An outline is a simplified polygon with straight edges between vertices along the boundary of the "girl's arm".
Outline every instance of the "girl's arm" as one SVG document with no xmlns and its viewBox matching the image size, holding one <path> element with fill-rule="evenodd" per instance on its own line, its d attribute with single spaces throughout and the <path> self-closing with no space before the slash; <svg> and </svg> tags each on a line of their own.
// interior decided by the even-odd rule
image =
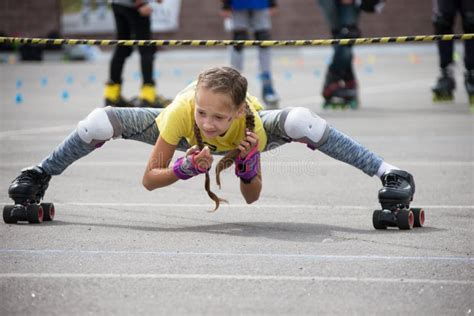
<svg viewBox="0 0 474 316">
<path fill-rule="evenodd" d="M 142 183 L 147 190 L 153 190 L 157 188 L 164 187 L 176 182 L 178 178 L 173 171 L 173 168 L 169 168 L 170 162 L 176 149 L 176 145 L 172 145 L 168 143 L 160 136 L 153 148 L 144 174 Z"/>
<path fill-rule="evenodd" d="M 252 182 L 248 183 L 248 184 L 241 180 L 240 183 L 240 190 L 245 200 L 248 204 L 250 204 L 258 200 L 261 192 L 262 186 L 262 179 L 261 172 L 259 171 L 257 176 L 250 181 Z M 259 161 L 259 170 L 261 170 L 261 166 Z"/>
<path fill-rule="evenodd" d="M 246 132 L 246 136 L 239 145 L 238 148 L 240 152 L 238 159 L 245 159 L 240 161 L 236 161 L 236 164 L 248 162 L 251 166 L 250 176 L 255 175 L 250 181 L 243 179 L 250 179 L 248 171 L 244 171 L 244 173 L 237 174 L 237 176 L 241 177 L 240 184 L 240 189 L 243 196 L 247 203 L 250 204 L 258 200 L 262 187 L 262 179 L 260 159 L 260 155 L 258 151 L 258 135 L 248 130 Z M 247 165 L 244 169 L 249 168 Z M 249 157 L 253 157 L 248 161 Z"/>
</svg>

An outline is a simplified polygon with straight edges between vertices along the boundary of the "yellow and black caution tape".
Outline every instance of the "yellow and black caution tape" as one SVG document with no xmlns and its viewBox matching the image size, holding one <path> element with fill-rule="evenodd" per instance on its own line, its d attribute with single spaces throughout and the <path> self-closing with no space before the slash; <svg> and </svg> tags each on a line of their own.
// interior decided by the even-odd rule
<svg viewBox="0 0 474 316">
<path fill-rule="evenodd" d="M 0 37 L 0 44 L 23 44 L 46 45 L 84 45 L 107 46 L 206 46 L 210 47 L 215 46 L 259 46 L 263 47 L 286 46 L 318 46 L 341 45 L 358 45 L 369 44 L 392 43 L 422 42 L 464 40 L 474 40 L 474 33 L 468 34 L 427 35 L 387 37 L 360 38 L 344 39 L 326 39 L 304 40 L 266 40 L 262 41 L 256 40 L 107 40 L 85 39 L 58 39 L 36 38 L 8 37 Z"/>
</svg>

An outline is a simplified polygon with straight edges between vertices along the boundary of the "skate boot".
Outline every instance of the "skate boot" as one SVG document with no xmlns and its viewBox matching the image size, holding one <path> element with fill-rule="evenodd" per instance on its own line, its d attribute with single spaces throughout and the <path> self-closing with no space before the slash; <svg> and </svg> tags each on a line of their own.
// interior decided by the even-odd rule
<svg viewBox="0 0 474 316">
<path fill-rule="evenodd" d="M 279 105 L 279 101 L 280 99 L 278 95 L 275 91 L 273 87 L 272 78 L 270 72 L 262 72 L 260 76 L 262 83 L 262 98 L 264 102 L 266 105 L 266 109 L 278 109 Z"/>
<path fill-rule="evenodd" d="M 465 85 L 466 91 L 468 94 L 469 101 L 471 113 L 473 113 L 474 115 L 474 70 L 469 70 L 471 71 L 466 71 L 465 76 Z"/>
<path fill-rule="evenodd" d="M 19 221 L 27 221 L 31 223 L 40 223 L 44 221 L 49 221 L 53 220 L 55 211 L 53 203 L 40 203 L 48 186 L 51 176 L 46 173 L 42 168 L 38 166 L 24 168 L 20 174 L 11 184 L 8 191 L 10 198 L 14 200 L 15 205 L 8 205 L 4 207 L 3 216 L 5 223 L 16 223 Z"/>
<path fill-rule="evenodd" d="M 450 67 L 441 69 L 441 75 L 438 80 L 434 87 L 432 87 L 433 97 L 433 102 L 440 102 L 453 101 L 454 97 L 453 96 L 453 91 L 455 90 L 456 86 L 454 78 L 452 74 L 452 71 Z"/>
<path fill-rule="evenodd" d="M 163 108 L 170 104 L 173 101 L 157 94 L 155 89 L 155 85 L 151 84 L 144 84 L 141 89 L 139 97 L 132 100 L 132 104 L 137 107 L 144 107 Z"/>
<path fill-rule="evenodd" d="M 272 85 L 264 85 L 262 89 L 262 93 L 263 99 L 266 105 L 266 109 L 278 109 L 279 103 L 279 97 L 272 87 Z"/>
<path fill-rule="evenodd" d="M 358 87 L 357 82 L 354 78 L 350 80 L 345 80 L 344 83 L 344 90 L 343 97 L 348 107 L 352 109 L 358 109 L 359 105 L 358 96 Z"/>
<path fill-rule="evenodd" d="M 348 107 L 352 109 L 358 109 L 359 105 L 358 96 L 358 85 L 356 77 L 353 68 L 352 64 L 347 71 L 345 73 L 343 77 L 344 84 L 344 88 L 345 92 L 344 92 L 343 96 Z"/>
<path fill-rule="evenodd" d="M 401 229 L 411 229 L 414 227 L 422 227 L 424 223 L 424 210 L 420 208 L 410 208 L 410 203 L 413 199 L 415 191 L 415 184 L 413 176 L 406 171 L 398 170 L 391 170 L 382 175 L 382 180 L 383 188 L 379 190 L 378 197 L 383 210 L 376 210 L 373 214 L 373 224 L 376 229 L 385 229 L 389 226 Z"/>
<path fill-rule="evenodd" d="M 105 105 L 103 106 L 124 107 L 129 107 L 131 106 L 129 102 L 122 97 L 121 92 L 121 84 L 111 82 L 107 82 L 104 91 Z"/>
<path fill-rule="evenodd" d="M 331 71 L 328 71 L 323 88 L 323 93 L 322 93 L 324 100 L 323 107 L 324 109 L 331 108 L 335 109 L 338 108 L 346 109 L 347 108 L 355 109 L 358 107 L 357 96 L 357 85 L 355 80 L 344 81 L 342 77 L 338 75 Z"/>
</svg>

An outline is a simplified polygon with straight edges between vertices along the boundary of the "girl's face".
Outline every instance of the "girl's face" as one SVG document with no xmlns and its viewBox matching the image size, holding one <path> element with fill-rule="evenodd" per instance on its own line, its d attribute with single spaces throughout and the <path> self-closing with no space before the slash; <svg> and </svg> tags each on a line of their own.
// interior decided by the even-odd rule
<svg viewBox="0 0 474 316">
<path fill-rule="evenodd" d="M 239 106 L 234 105 L 230 96 L 226 94 L 214 92 L 204 87 L 199 87 L 196 92 L 195 103 L 195 119 L 197 125 L 206 138 L 211 139 L 225 134 L 231 125 L 233 120 L 239 117 L 243 114 L 244 108 L 243 104 Z"/>
</svg>

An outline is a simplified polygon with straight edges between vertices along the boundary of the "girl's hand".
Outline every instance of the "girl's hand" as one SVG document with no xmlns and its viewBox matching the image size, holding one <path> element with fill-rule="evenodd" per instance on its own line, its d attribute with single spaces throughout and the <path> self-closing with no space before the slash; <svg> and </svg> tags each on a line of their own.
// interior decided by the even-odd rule
<svg viewBox="0 0 474 316">
<path fill-rule="evenodd" d="M 249 131 L 251 130 L 246 129 L 246 135 L 238 147 L 240 151 L 240 156 L 241 158 L 245 158 L 257 145 L 258 147 L 258 135 L 253 132 Z"/>
<path fill-rule="evenodd" d="M 195 153 L 199 152 L 200 151 L 198 145 L 195 145 L 191 147 L 185 152 L 185 156 L 187 157 L 194 154 Z"/>
<path fill-rule="evenodd" d="M 211 168 L 213 160 L 213 156 L 211 155 L 210 150 L 208 146 L 206 146 L 201 150 L 200 151 L 198 146 L 192 146 L 186 153 L 186 158 L 190 155 L 194 155 L 194 160 L 199 169 L 204 170 L 208 170 Z"/>
</svg>

